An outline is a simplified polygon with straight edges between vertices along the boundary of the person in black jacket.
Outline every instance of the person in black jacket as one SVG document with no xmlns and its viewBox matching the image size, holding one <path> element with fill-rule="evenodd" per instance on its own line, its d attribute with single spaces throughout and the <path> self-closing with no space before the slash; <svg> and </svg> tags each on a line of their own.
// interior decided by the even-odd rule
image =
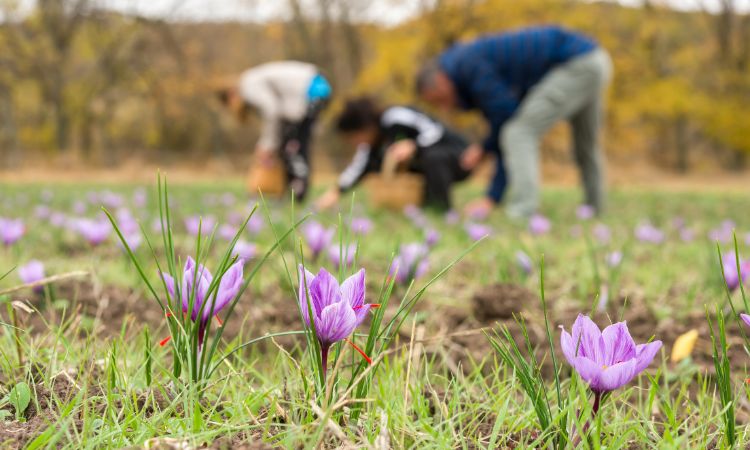
<svg viewBox="0 0 750 450">
<path fill-rule="evenodd" d="M 335 206 L 342 194 L 357 185 L 368 173 L 380 171 L 386 151 L 400 163 L 408 164 L 409 171 L 423 175 L 425 180 L 423 202 L 425 206 L 445 210 L 451 208 L 451 187 L 453 183 L 466 179 L 471 173 L 462 166 L 462 156 L 470 146 L 467 140 L 441 123 L 415 108 L 404 106 L 393 106 L 382 109 L 375 101 L 364 97 L 348 101 L 337 120 L 337 129 L 356 151 L 350 164 L 340 175 L 337 186 L 330 189 L 318 200 L 317 205 L 321 210 Z"/>
</svg>

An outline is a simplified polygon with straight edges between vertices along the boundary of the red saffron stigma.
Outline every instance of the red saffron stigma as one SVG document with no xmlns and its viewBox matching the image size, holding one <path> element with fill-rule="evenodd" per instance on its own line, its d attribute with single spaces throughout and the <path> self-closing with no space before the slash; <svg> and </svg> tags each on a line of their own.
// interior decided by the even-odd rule
<svg viewBox="0 0 750 450">
<path fill-rule="evenodd" d="M 368 363 L 368 364 L 372 364 L 372 362 L 371 358 L 366 355 L 365 352 L 356 345 L 351 341 L 349 339 L 345 339 L 345 341 L 351 345 Z"/>
<path fill-rule="evenodd" d="M 163 339 L 159 342 L 159 346 L 163 347 L 171 340 L 171 336 L 169 336 Z"/>
<path fill-rule="evenodd" d="M 379 304 L 370 304 L 366 305 L 362 305 L 354 306 L 352 309 L 356 311 L 364 307 L 365 306 L 370 306 L 371 309 L 378 308 L 382 305 Z"/>
<path fill-rule="evenodd" d="M 172 313 L 168 311 L 165 313 L 165 317 L 168 318 L 172 316 Z"/>
<path fill-rule="evenodd" d="M 221 318 L 217 315 L 215 316 L 214 316 L 219 326 L 223 326 L 223 322 Z"/>
</svg>

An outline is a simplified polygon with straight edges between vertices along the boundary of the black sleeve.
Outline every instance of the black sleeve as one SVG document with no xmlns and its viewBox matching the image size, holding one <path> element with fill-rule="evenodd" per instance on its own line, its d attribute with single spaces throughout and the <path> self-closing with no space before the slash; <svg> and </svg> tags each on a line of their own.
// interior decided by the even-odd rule
<svg viewBox="0 0 750 450">
<path fill-rule="evenodd" d="M 445 132 L 443 125 L 421 112 L 411 108 L 399 106 L 395 106 L 387 109 L 383 114 L 381 118 L 381 125 L 387 142 L 394 142 L 403 139 L 413 139 L 419 148 L 425 148 L 433 145 L 442 139 Z"/>
<path fill-rule="evenodd" d="M 372 171 L 372 156 L 373 152 L 369 145 L 363 144 L 358 147 L 352 160 L 345 170 L 339 176 L 338 184 L 340 192 L 344 192 L 356 186 L 368 172 Z"/>
</svg>

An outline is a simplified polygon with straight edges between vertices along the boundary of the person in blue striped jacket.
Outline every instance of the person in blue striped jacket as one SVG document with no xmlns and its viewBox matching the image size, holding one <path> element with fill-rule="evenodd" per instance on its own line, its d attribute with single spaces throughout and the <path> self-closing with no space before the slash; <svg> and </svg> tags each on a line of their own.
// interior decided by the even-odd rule
<svg viewBox="0 0 750 450">
<path fill-rule="evenodd" d="M 445 110 L 457 108 L 480 110 L 491 128 L 483 146 L 465 154 L 461 163 L 464 170 L 472 170 L 487 152 L 497 156 L 496 172 L 485 196 L 467 204 L 467 213 L 473 216 L 487 215 L 502 199 L 508 186 L 506 212 L 512 217 L 526 217 L 535 213 L 539 206 L 539 143 L 545 132 L 559 120 L 568 120 L 572 128 L 574 158 L 580 170 L 585 193 L 585 203 L 601 212 L 604 202 L 604 159 L 600 146 L 600 133 L 605 92 L 612 73 L 612 64 L 608 53 L 589 37 L 555 26 L 539 26 L 480 37 L 472 42 L 457 44 L 423 66 L 417 75 L 416 88 L 422 99 Z"/>
</svg>

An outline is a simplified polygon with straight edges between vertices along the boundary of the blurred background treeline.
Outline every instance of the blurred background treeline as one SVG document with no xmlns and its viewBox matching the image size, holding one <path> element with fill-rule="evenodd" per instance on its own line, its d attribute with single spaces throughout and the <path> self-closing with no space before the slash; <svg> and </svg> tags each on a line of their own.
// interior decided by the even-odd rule
<svg viewBox="0 0 750 450">
<path fill-rule="evenodd" d="M 281 59 L 296 59 L 317 63 L 331 80 L 338 98 L 327 112 L 328 120 L 347 93 L 373 93 L 386 102 L 413 102 L 412 77 L 419 64 L 453 42 L 496 31 L 533 24 L 559 23 L 592 35 L 612 53 L 616 69 L 607 116 L 607 149 L 611 159 L 622 162 L 641 161 L 675 171 L 714 169 L 742 170 L 750 156 L 750 15 L 740 11 L 734 0 L 720 0 L 720 10 L 675 11 L 649 0 L 636 7 L 625 7 L 616 3 L 567 0 L 427 0 L 415 16 L 391 26 L 361 20 L 361 11 L 371 3 L 366 0 L 281 0 L 288 13 L 285 19 L 260 23 L 178 21 L 118 13 L 87 0 L 38 0 L 33 11 L 15 15 L 16 3 L 0 0 L 0 165 L 13 168 L 34 158 L 77 161 L 98 166 L 116 166 L 131 158 L 160 163 L 216 158 L 243 162 L 253 144 L 258 122 L 240 125 L 220 110 L 212 91 L 229 76 L 260 62 Z M 548 159 L 568 159 L 566 127 L 557 127 L 544 144 Z M 468 116 L 455 122 L 468 133 L 481 135 L 481 122 Z M 342 150 L 335 140 L 323 135 L 321 146 L 335 155 Z"/>
</svg>

